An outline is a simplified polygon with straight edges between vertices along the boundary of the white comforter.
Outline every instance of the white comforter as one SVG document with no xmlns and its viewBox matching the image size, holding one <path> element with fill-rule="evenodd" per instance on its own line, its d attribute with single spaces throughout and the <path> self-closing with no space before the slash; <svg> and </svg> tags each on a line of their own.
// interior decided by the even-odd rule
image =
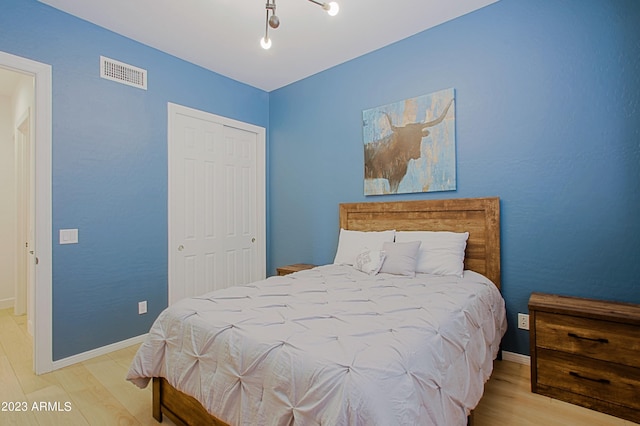
<svg viewBox="0 0 640 426">
<path fill-rule="evenodd" d="M 232 425 L 464 425 L 468 413 L 480 401 L 485 381 L 489 378 L 506 326 L 504 301 L 494 285 L 481 275 L 466 270 L 463 278 L 419 274 L 414 278 L 381 274 L 371 277 L 348 266 L 328 265 L 282 277 L 274 277 L 247 285 L 228 288 L 174 304 L 159 316 L 132 363 L 126 379 L 144 388 L 152 377 L 165 377 L 174 387 L 196 398 L 215 416 Z"/>
</svg>

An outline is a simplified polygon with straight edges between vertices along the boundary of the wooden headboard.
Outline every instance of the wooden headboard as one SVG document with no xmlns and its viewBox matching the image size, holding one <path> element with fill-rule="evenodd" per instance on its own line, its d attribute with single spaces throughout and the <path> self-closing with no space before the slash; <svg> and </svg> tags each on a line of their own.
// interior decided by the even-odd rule
<svg viewBox="0 0 640 426">
<path fill-rule="evenodd" d="M 500 290 L 500 201 L 498 197 L 482 198 L 381 202 L 347 203 L 340 204 L 340 227 L 348 230 L 369 231 L 380 231 L 392 229 L 400 231 L 437 231 L 470 232 L 465 254 L 465 268 L 486 275 Z"/>
</svg>

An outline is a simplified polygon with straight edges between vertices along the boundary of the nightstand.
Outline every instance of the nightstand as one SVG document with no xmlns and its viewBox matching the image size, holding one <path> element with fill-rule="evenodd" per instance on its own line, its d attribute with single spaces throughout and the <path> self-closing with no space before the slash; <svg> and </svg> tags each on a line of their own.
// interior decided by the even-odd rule
<svg viewBox="0 0 640 426">
<path fill-rule="evenodd" d="M 533 392 L 582 406 L 635 422 L 640 422 L 640 324 L 640 305 L 537 293 L 533 293 L 529 299 L 531 370 L 531 387 Z"/>
<path fill-rule="evenodd" d="M 313 268 L 318 265 L 309 264 L 305 264 L 299 263 L 301 264 L 294 264 L 281 267 L 277 268 L 277 274 L 278 276 L 282 276 L 290 274 L 296 272 Z"/>
</svg>

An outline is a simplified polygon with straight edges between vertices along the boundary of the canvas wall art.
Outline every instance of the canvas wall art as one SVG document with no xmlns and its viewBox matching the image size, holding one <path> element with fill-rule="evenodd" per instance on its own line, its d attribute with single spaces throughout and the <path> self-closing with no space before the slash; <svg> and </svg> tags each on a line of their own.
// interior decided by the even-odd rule
<svg viewBox="0 0 640 426">
<path fill-rule="evenodd" d="M 455 109 L 454 89 L 450 88 L 437 92 L 370 109 L 363 111 L 364 167 L 365 171 L 364 190 L 365 195 L 375 195 L 456 190 Z"/>
</svg>

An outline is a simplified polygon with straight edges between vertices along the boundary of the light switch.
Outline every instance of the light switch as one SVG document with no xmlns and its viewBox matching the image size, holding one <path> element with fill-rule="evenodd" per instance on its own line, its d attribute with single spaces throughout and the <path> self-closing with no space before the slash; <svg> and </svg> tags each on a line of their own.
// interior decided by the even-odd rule
<svg viewBox="0 0 640 426">
<path fill-rule="evenodd" d="M 60 244 L 77 244 L 78 242 L 78 229 L 60 229 L 59 234 Z"/>
</svg>

